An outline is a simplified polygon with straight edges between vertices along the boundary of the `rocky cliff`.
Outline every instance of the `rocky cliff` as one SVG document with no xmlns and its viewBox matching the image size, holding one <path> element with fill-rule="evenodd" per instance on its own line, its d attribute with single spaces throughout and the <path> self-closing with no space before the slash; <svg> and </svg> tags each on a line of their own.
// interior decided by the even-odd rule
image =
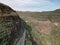
<svg viewBox="0 0 60 45">
<path fill-rule="evenodd" d="M 13 9 L 8 6 L 1 3 L 0 4 L 0 45 L 17 45 L 17 43 L 22 36 L 24 31 L 23 22 L 23 21 Z"/>
</svg>

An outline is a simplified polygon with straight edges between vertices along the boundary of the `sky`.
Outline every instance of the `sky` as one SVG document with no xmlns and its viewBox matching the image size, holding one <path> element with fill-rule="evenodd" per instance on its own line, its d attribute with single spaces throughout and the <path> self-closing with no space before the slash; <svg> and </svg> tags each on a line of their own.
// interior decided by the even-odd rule
<svg viewBox="0 0 60 45">
<path fill-rule="evenodd" d="M 0 0 L 0 3 L 3 3 L 9 6 L 13 9 L 19 11 L 50 11 L 58 9 L 60 9 L 60 0 Z"/>
</svg>

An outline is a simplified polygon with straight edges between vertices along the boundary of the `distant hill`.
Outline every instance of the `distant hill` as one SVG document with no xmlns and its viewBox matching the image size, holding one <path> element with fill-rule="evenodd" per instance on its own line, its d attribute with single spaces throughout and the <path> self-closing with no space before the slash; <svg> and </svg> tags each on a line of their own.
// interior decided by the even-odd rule
<svg viewBox="0 0 60 45">
<path fill-rule="evenodd" d="M 56 10 L 53 11 L 55 12 L 60 12 L 60 9 L 56 9 Z"/>
<path fill-rule="evenodd" d="M 19 11 L 21 12 L 17 11 L 18 13 L 18 14 L 26 16 L 30 16 L 38 20 L 49 20 L 53 21 L 51 20 L 55 21 L 59 21 L 60 17 L 60 12 L 59 14 L 60 10 L 60 9 L 57 9 L 53 11 L 43 12 L 23 12 Z M 57 20 L 55 19 L 58 18 Z M 57 15 L 58 15 L 58 16 L 57 17 Z M 53 16 L 53 17 L 52 18 L 52 16 Z"/>
</svg>

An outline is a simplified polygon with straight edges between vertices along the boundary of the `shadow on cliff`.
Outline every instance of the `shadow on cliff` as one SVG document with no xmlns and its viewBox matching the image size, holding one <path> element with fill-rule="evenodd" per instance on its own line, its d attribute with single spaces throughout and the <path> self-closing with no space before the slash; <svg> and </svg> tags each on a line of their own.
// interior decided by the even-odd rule
<svg viewBox="0 0 60 45">
<path fill-rule="evenodd" d="M 31 35 L 32 27 L 29 25 L 26 24 L 26 22 L 24 20 L 22 20 L 24 24 L 24 27 L 26 29 L 26 38 L 25 38 L 25 45 L 37 45 L 36 41 L 34 41 L 32 34 Z M 28 41 L 27 40 L 29 40 L 30 41 L 29 44 L 27 43 Z M 30 44 L 31 43 L 31 44 Z"/>
<path fill-rule="evenodd" d="M 26 24 L 26 22 L 18 16 L 9 16 L 8 18 L 6 15 L 5 17 L 2 17 L 4 19 L 3 21 L 6 23 L 9 23 L 8 21 L 10 21 L 11 22 L 11 19 L 12 19 L 12 29 L 10 30 L 11 33 L 10 33 L 10 35 L 5 36 L 3 39 L 0 39 L 1 41 L 0 42 L 2 42 L 4 40 L 4 38 L 6 38 L 8 43 L 6 45 L 13 45 L 15 41 L 16 42 L 15 45 L 18 42 L 18 40 L 20 40 L 20 38 L 22 38 L 23 37 L 24 32 L 26 30 L 26 39 L 29 39 L 31 41 L 32 45 L 37 45 L 37 43 L 34 40 L 32 36 L 32 34 L 31 34 L 32 28 L 31 28 L 32 27 Z M 7 28 L 10 27 L 10 25 L 7 25 L 3 27 L 7 27 Z M 27 45 L 26 41 L 25 41 L 25 45 Z M 6 17 L 6 20 L 5 20 Z M 12 18 L 10 19 L 10 18 Z M 17 39 L 17 41 L 16 40 Z"/>
</svg>

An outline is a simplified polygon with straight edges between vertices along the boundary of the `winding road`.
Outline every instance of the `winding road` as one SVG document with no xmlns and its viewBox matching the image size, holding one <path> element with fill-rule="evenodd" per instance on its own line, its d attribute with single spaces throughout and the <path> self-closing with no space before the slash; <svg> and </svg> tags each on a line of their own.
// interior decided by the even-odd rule
<svg viewBox="0 0 60 45">
<path fill-rule="evenodd" d="M 19 45 L 24 45 L 25 38 L 26 34 L 26 30 L 25 30 L 22 37 L 20 39 L 18 43 L 16 44 Z"/>
</svg>

